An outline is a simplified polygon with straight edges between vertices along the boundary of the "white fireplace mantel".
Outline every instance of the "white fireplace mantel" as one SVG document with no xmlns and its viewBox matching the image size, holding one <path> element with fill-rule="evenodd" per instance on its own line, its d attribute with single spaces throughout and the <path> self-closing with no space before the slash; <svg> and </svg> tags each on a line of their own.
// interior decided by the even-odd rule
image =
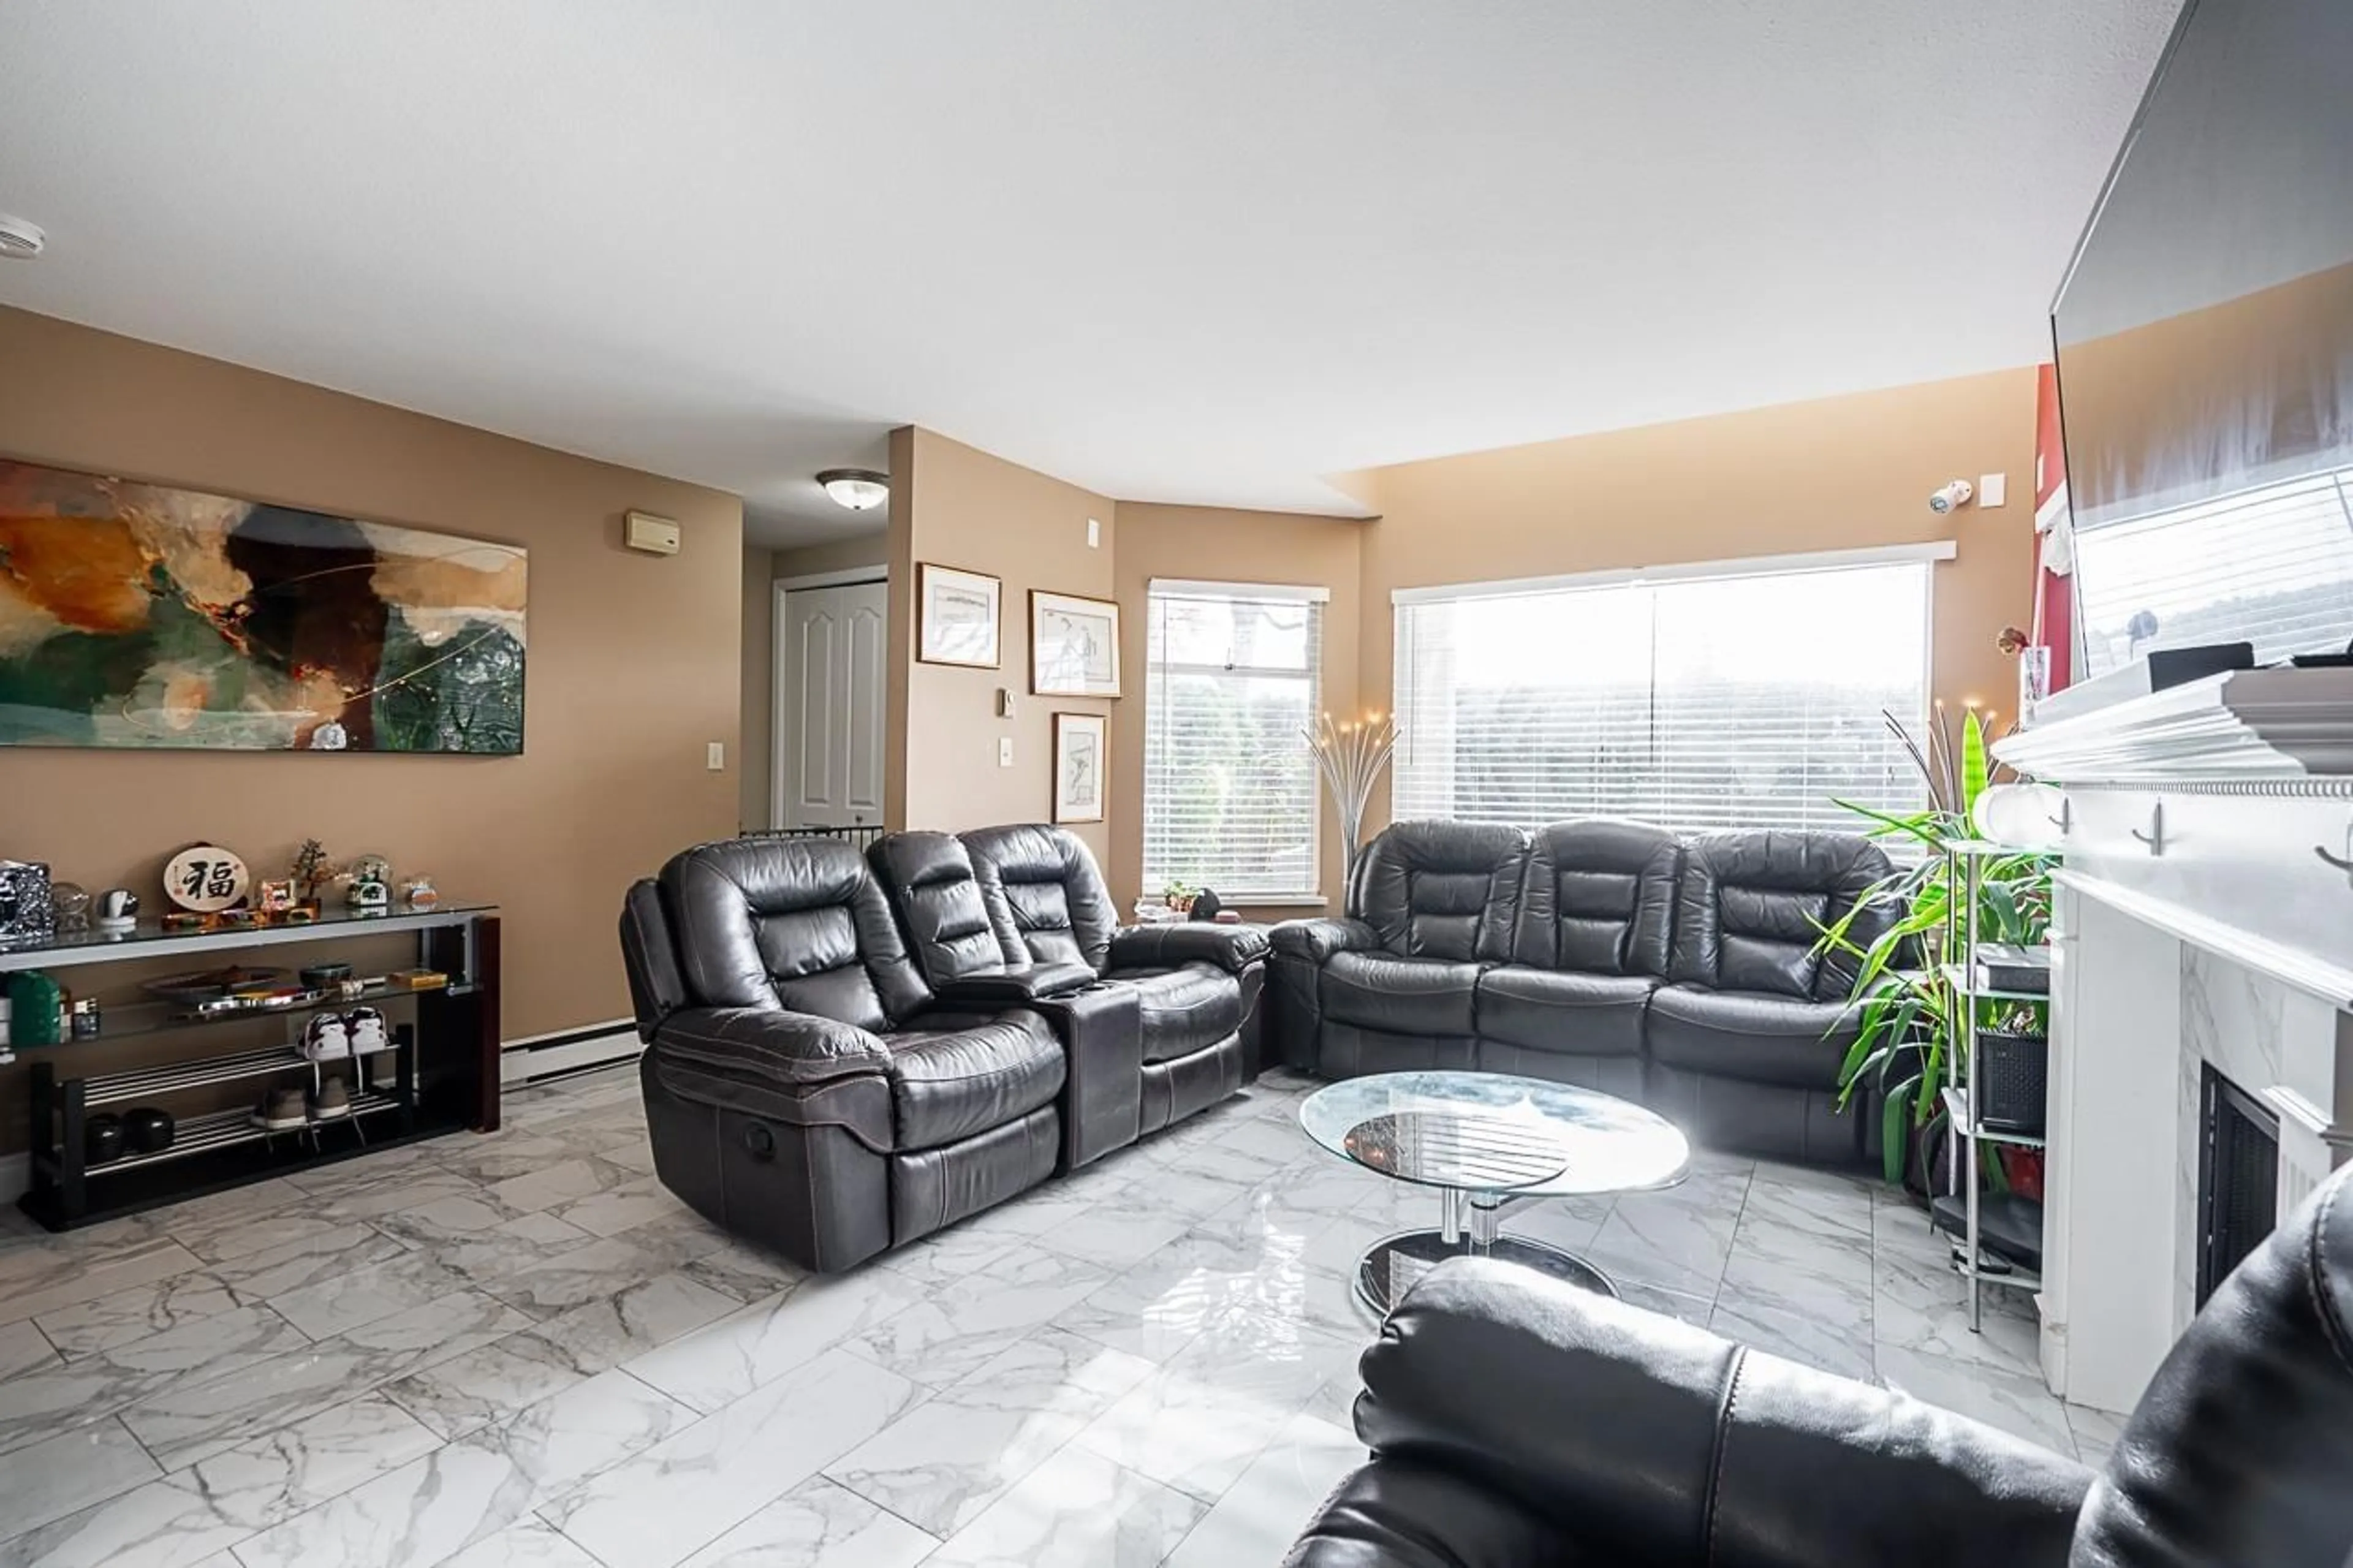
<svg viewBox="0 0 2353 1568">
<path fill-rule="evenodd" d="M 2063 789 L 2065 864 L 2055 879 L 2049 1160 L 2046 1168 L 2042 1362 L 2048 1381 L 2073 1400 L 2109 1410 L 2128 1410 L 2194 1309 L 2201 1083 L 2208 1065 L 2279 1116 L 2281 1215 L 2353 1151 L 2353 669 L 2236 671 L 2046 723 L 1998 742 L 1994 755 L 2022 774 Z"/>
<path fill-rule="evenodd" d="M 1996 755 L 2024 775 L 2054 783 L 2129 783 L 2137 781 L 2274 783 L 2284 780 L 2353 779 L 2353 668 L 2246 670 L 2219 675 L 2044 724 L 2009 737 L 1996 745 Z"/>
</svg>

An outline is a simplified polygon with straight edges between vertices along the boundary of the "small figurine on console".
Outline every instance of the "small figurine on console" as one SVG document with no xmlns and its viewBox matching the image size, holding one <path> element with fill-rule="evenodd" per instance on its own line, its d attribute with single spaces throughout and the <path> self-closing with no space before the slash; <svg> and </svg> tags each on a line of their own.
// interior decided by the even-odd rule
<svg viewBox="0 0 2353 1568">
<path fill-rule="evenodd" d="M 390 867 L 382 856 L 365 855 L 353 861 L 345 897 L 350 910 L 356 915 L 379 915 L 388 913 L 391 908 Z"/>
<path fill-rule="evenodd" d="M 102 894 L 97 901 L 95 924 L 100 931 L 111 934 L 125 934 L 135 929 L 141 903 L 138 896 L 129 889 L 114 888 Z"/>
</svg>

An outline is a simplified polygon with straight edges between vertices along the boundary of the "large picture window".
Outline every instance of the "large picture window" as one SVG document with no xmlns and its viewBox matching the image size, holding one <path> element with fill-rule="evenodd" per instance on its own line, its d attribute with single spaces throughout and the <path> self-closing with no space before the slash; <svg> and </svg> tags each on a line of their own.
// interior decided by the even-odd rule
<svg viewBox="0 0 2353 1568">
<path fill-rule="evenodd" d="M 1394 761 L 1393 816 L 1536 823 L 1594 816 L 1632 816 L 1685 831 L 1734 827 L 1855 827 L 1838 798 L 1889 811 L 1915 811 L 1926 804 L 1921 780 L 1882 715 L 1885 711 L 1917 731 L 1928 710 L 1929 560 L 1915 558 L 1742 566 L 1485 588 L 1400 591 L 1396 607 L 1396 700 L 1402 738 Z"/>
<path fill-rule="evenodd" d="M 1144 886 L 1148 896 L 1174 882 L 1211 889 L 1229 903 L 1311 898 L 1318 891 L 1318 781 L 1303 733 L 1318 712 L 1323 589 L 1155 580 L 1149 588 L 1145 773 Z"/>
</svg>

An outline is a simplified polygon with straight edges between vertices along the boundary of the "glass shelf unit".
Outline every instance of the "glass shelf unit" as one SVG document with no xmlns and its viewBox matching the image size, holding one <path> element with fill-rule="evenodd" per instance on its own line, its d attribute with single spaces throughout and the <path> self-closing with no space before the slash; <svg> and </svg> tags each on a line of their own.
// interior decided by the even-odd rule
<svg viewBox="0 0 2353 1568">
<path fill-rule="evenodd" d="M 1986 1267 L 1986 1212 L 1989 1205 L 1999 1205 L 1999 1227 L 2022 1251 L 2020 1236 L 2030 1229 L 2040 1242 L 2040 1205 L 2009 1194 L 1990 1198 L 1981 1191 L 1984 1162 L 2003 1148 L 2040 1150 L 2047 1146 L 2042 1136 L 1978 1126 L 1973 1111 L 1971 1086 L 1978 1083 L 1981 1004 L 2048 1006 L 2048 990 L 2030 992 L 1980 984 L 1978 913 L 1987 862 L 2016 855 L 2057 860 L 2058 849 L 2006 845 L 1977 837 L 1943 840 L 1939 847 L 1948 858 L 1948 884 L 1957 895 L 1950 900 L 1937 978 L 1953 996 L 1959 1037 L 1947 1055 L 1942 1100 L 1949 1121 L 1948 1160 L 1955 1193 L 1932 1204 L 1932 1224 L 1953 1239 L 1952 1269 L 1967 1283 L 1968 1329 L 1981 1331 L 1983 1288 L 2040 1290 L 2039 1272 L 2021 1266 Z"/>
<path fill-rule="evenodd" d="M 383 934 L 418 933 L 443 928 L 458 928 L 497 911 L 493 905 L 444 901 L 430 910 L 393 910 L 379 914 L 363 914 L 348 910 L 322 910 L 313 921 L 191 931 L 166 931 L 157 920 L 141 920 L 130 931 L 111 932 L 91 930 L 32 945 L 0 945 L 0 973 L 189 954 L 213 954 L 247 949 Z"/>
<path fill-rule="evenodd" d="M 103 1011 L 100 1034 L 44 1043 L 19 1043 L 11 1047 L 17 1055 L 64 1053 L 79 1047 L 93 1046 L 144 1037 L 255 1023 L 270 1019 L 302 1019 L 319 1013 L 343 1013 L 358 1007 L 411 1002 L 429 994 L 468 995 L 470 988 L 464 985 L 414 987 L 404 985 L 372 985 L 351 996 L 322 994 L 302 1002 L 279 1005 L 253 1005 L 201 1016 L 192 1015 L 190 1003 L 161 1001 L 110 1005 Z"/>
<path fill-rule="evenodd" d="M 321 988 L 294 1004 L 191 1017 L 192 1003 L 162 999 L 107 1005 L 98 1036 L 16 1047 L 28 1062 L 30 1185 L 18 1205 L 48 1229 L 62 1230 L 466 1128 L 492 1131 L 499 1125 L 500 922 L 490 906 L 450 903 L 429 911 L 364 917 L 341 913 L 300 925 L 166 933 L 151 924 L 119 938 L 90 936 L 0 952 L 0 970 L 58 970 L 77 994 L 99 994 L 106 965 L 177 956 L 225 963 L 248 949 L 406 933 L 416 944 L 415 966 L 447 975 L 448 984 L 423 988 L 380 983 L 350 996 Z M 366 1006 L 386 1011 L 389 1044 L 382 1052 L 311 1062 L 288 1037 L 306 1016 Z M 349 1090 L 350 1113 L 273 1131 L 253 1124 L 251 1109 L 263 1083 L 319 1089 L 325 1073 L 340 1075 Z M 166 1149 L 90 1162 L 91 1120 L 144 1105 L 169 1111 L 175 1125 Z M 287 1018 L 276 1041 L 267 1019 Z"/>
<path fill-rule="evenodd" d="M 1967 1086 L 1948 1086 L 1942 1091 L 1944 1103 L 1955 1129 L 1960 1135 L 1983 1142 L 2041 1150 L 2046 1146 L 2046 1140 L 2041 1135 L 1978 1127 L 1971 1112 L 1969 1093 Z"/>
</svg>

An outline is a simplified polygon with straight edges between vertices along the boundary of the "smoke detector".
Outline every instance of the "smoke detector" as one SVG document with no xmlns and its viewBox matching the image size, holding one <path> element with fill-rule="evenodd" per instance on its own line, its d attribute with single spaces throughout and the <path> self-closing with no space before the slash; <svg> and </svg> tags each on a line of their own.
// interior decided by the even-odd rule
<svg viewBox="0 0 2353 1568">
<path fill-rule="evenodd" d="M 37 256 L 44 247 L 45 240 L 43 230 L 34 224 L 9 215 L 0 214 L 0 259 L 30 259 Z"/>
</svg>

